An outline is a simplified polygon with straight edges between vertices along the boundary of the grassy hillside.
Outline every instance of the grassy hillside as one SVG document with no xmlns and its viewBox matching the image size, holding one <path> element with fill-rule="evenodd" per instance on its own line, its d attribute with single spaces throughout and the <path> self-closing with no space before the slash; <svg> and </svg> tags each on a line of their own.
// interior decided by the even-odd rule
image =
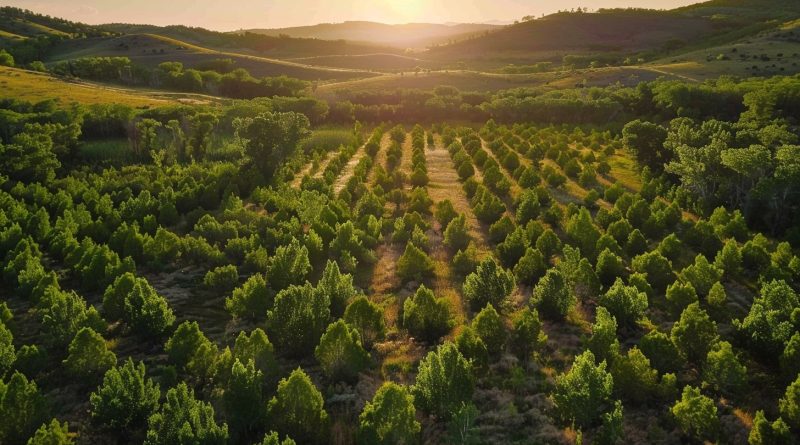
<svg viewBox="0 0 800 445">
<path fill-rule="evenodd" d="M 479 24 L 457 24 L 453 25 L 417 23 L 394 25 L 364 21 L 350 21 L 341 23 L 329 23 L 307 26 L 272 29 L 255 29 L 250 32 L 271 36 L 278 36 L 283 35 L 292 37 L 311 38 L 330 40 L 344 40 L 356 42 L 371 42 L 376 44 L 389 45 L 402 48 L 423 48 L 465 38 L 501 28 L 497 25 Z"/>
<path fill-rule="evenodd" d="M 3 97 L 8 97 L 33 102 L 56 98 L 61 106 L 67 106 L 73 103 L 88 104 L 123 104 L 138 108 L 144 108 L 170 104 L 181 101 L 198 102 L 189 95 L 175 95 L 153 94 L 118 88 L 109 88 L 83 82 L 68 82 L 46 74 L 6 67 L 0 67 L 0 89 L 3 93 Z"/>
<path fill-rule="evenodd" d="M 316 66 L 340 68 L 363 70 L 388 71 L 413 71 L 417 68 L 428 69 L 432 69 L 441 65 L 435 61 L 426 60 L 415 57 L 395 54 L 378 53 L 374 54 L 354 55 L 340 55 L 322 56 L 291 59 L 287 59 L 292 61 Z"/>
<path fill-rule="evenodd" d="M 62 38 L 74 38 L 108 34 L 108 32 L 98 27 L 38 14 L 31 11 L 10 7 L 0 7 L 0 39 L 6 39 L 19 40 L 32 37 L 43 36 L 50 36 Z"/>
<path fill-rule="evenodd" d="M 272 76 L 285 75 L 305 80 L 318 80 L 349 79 L 372 76 L 369 72 L 354 70 L 321 68 L 299 63 L 290 62 L 247 54 L 209 49 L 182 41 L 154 34 L 132 34 L 119 36 L 62 41 L 57 45 L 47 62 L 53 62 L 84 57 L 105 56 L 128 57 L 136 64 L 152 68 L 163 62 L 174 61 L 182 62 L 189 69 L 219 58 L 231 58 L 235 63 L 235 67 L 247 69 L 254 76 Z"/>
</svg>

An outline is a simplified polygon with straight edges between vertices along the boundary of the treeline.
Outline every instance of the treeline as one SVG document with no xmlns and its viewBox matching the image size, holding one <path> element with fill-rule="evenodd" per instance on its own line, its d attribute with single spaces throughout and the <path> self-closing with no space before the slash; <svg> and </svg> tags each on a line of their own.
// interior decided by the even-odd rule
<svg viewBox="0 0 800 445">
<path fill-rule="evenodd" d="M 144 85 L 152 87 L 163 87 L 179 91 L 211 94 L 238 99 L 249 99 L 259 97 L 273 97 L 277 96 L 296 97 L 303 95 L 309 87 L 308 82 L 286 76 L 254 78 L 246 69 L 240 68 L 229 71 L 230 64 L 223 59 L 218 63 L 207 64 L 211 69 L 202 71 L 197 69 L 185 69 L 181 62 L 165 62 L 152 70 L 132 63 L 128 57 L 89 57 L 59 62 L 50 69 L 54 74 L 106 82 L 120 83 L 130 85 Z"/>
</svg>

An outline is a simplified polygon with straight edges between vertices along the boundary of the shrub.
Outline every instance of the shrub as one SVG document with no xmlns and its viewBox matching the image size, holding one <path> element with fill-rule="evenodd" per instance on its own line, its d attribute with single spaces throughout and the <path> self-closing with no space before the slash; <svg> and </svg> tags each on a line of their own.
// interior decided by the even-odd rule
<svg viewBox="0 0 800 445">
<path fill-rule="evenodd" d="M 329 424 L 328 415 L 324 408 L 324 401 L 322 395 L 303 371 L 299 368 L 291 373 L 289 377 L 280 381 L 276 393 L 267 406 L 268 418 L 274 429 L 295 439 L 300 443 L 317 444 L 325 443 L 328 437 L 328 428 Z"/>
<path fill-rule="evenodd" d="M 117 361 L 115 354 L 107 349 L 105 341 L 102 336 L 90 328 L 86 327 L 78 331 L 68 348 L 68 355 L 63 363 L 68 372 L 76 377 L 88 379 L 88 381 L 93 381 L 113 366 L 115 366 Z"/>
<path fill-rule="evenodd" d="M 189 389 L 183 382 L 172 388 L 167 392 L 165 401 L 161 409 L 149 418 L 147 434 L 144 445 L 165 445 L 183 442 L 213 445 L 221 445 L 227 443 L 228 435 L 227 425 L 218 426 L 214 419 L 214 410 L 211 405 L 195 399 L 193 390 Z"/>
<path fill-rule="evenodd" d="M 793 289 L 784 281 L 772 281 L 762 286 L 760 294 L 755 298 L 748 314 L 743 320 L 734 322 L 734 326 L 747 338 L 752 349 L 764 357 L 772 360 L 780 354 L 791 337 L 793 332 L 792 313 L 797 311 L 800 306 L 800 299 Z"/>
<path fill-rule="evenodd" d="M 423 251 L 411 243 L 408 243 L 404 252 L 398 260 L 397 265 L 397 271 L 398 275 L 404 282 L 413 281 L 419 282 L 433 275 L 434 268 L 434 264 L 431 258 Z"/>
<path fill-rule="evenodd" d="M 586 351 L 576 357 L 570 370 L 556 378 L 556 387 L 553 396 L 555 404 L 564 419 L 573 421 L 579 426 L 587 427 L 597 423 L 611 400 L 611 395 L 613 388 L 613 378 L 606 370 L 606 363 L 595 364 L 595 358 L 591 351 Z"/>
<path fill-rule="evenodd" d="M 277 294 L 273 309 L 268 312 L 267 323 L 269 334 L 279 351 L 289 356 L 298 358 L 311 353 L 328 325 L 330 318 L 330 302 L 327 295 L 316 291 L 307 283 L 303 286 L 292 285 Z"/>
<path fill-rule="evenodd" d="M 680 281 L 676 281 L 666 289 L 666 299 L 676 312 L 680 312 L 689 305 L 698 301 L 698 297 L 694 287 L 693 287 L 691 283 L 684 283 Z"/>
<path fill-rule="evenodd" d="M 346 324 L 343 320 L 340 319 L 329 325 L 316 348 L 314 354 L 320 364 L 325 375 L 334 380 L 355 381 L 359 373 L 369 365 L 370 355 L 363 349 L 358 331 L 353 327 Z"/>
<path fill-rule="evenodd" d="M 799 377 L 787 387 L 784 396 L 779 401 L 779 408 L 781 415 L 785 418 L 787 423 L 793 428 L 800 428 L 800 375 Z"/>
<path fill-rule="evenodd" d="M 71 445 L 75 443 L 69 432 L 67 422 L 61 423 L 56 419 L 52 419 L 50 423 L 44 423 L 36 431 L 34 435 L 28 440 L 27 445 Z"/>
<path fill-rule="evenodd" d="M 622 259 L 617 255 L 607 248 L 605 248 L 598 256 L 596 267 L 596 273 L 601 283 L 605 286 L 609 286 L 625 274 L 625 267 Z"/>
<path fill-rule="evenodd" d="M 487 346 L 483 341 L 476 333 L 474 329 L 468 325 L 463 327 L 456 339 L 456 346 L 461 353 L 471 364 L 476 372 L 485 372 L 488 366 L 489 360 L 489 354 Z"/>
<path fill-rule="evenodd" d="M 709 263 L 705 256 L 698 254 L 693 264 L 685 268 L 681 273 L 682 277 L 687 281 L 692 284 L 699 295 L 706 296 L 710 290 L 714 283 L 718 282 L 722 277 L 722 271 L 713 265 Z"/>
<path fill-rule="evenodd" d="M 480 338 L 486 346 L 491 355 L 496 357 L 502 354 L 505 348 L 505 343 L 507 336 L 506 329 L 500 316 L 491 304 L 489 304 L 477 314 L 471 323 L 471 327 Z"/>
<path fill-rule="evenodd" d="M 712 439 L 716 436 L 716 432 L 718 428 L 719 420 L 717 416 L 717 409 L 712 399 L 701 394 L 699 389 L 687 385 L 683 390 L 681 399 L 670 409 L 678 425 L 684 433 L 698 439 Z"/>
<path fill-rule="evenodd" d="M 403 308 L 403 324 L 412 335 L 428 342 L 434 342 L 448 333 L 454 324 L 451 317 L 449 305 L 445 299 L 435 297 L 433 291 L 422 285 L 417 290 L 413 296 L 406 299 Z"/>
<path fill-rule="evenodd" d="M 532 293 L 532 300 L 534 304 L 546 317 L 559 320 L 565 318 L 575 303 L 575 296 L 570 290 L 563 273 L 556 269 L 551 269 L 546 272 L 544 277 L 539 280 Z"/>
<path fill-rule="evenodd" d="M 475 382 L 471 364 L 463 357 L 454 344 L 448 342 L 440 346 L 434 351 L 429 352 L 420 362 L 415 385 L 412 390 L 415 402 L 420 409 L 428 413 L 444 419 L 449 418 L 462 403 L 466 403 L 472 398 Z"/>
<path fill-rule="evenodd" d="M 238 271 L 235 265 L 226 265 L 208 271 L 204 277 L 203 283 L 208 288 L 219 292 L 226 293 L 234 289 L 238 283 L 239 277 Z"/>
<path fill-rule="evenodd" d="M 141 362 L 136 366 L 130 357 L 122 367 L 114 367 L 107 371 L 103 379 L 103 383 L 90 395 L 91 411 L 92 420 L 102 426 L 118 433 L 128 433 L 136 430 L 142 426 L 148 418 L 157 408 L 161 392 L 157 384 L 151 379 L 145 377 L 145 367 Z"/>
<path fill-rule="evenodd" d="M 717 390 L 725 394 L 729 394 L 734 395 L 739 393 L 746 383 L 747 377 L 747 371 L 746 366 L 742 365 L 734 353 L 731 344 L 725 341 L 721 341 L 708 353 L 703 371 L 704 380 Z"/>
<path fill-rule="evenodd" d="M 348 274 L 342 274 L 339 269 L 338 264 L 334 261 L 329 260 L 315 289 L 316 292 L 325 294 L 330 299 L 331 315 L 334 317 L 341 317 L 349 301 L 356 296 L 357 292 L 353 284 L 353 277 Z"/>
<path fill-rule="evenodd" d="M 471 238 L 467 224 L 466 217 L 463 215 L 458 215 L 449 222 L 444 231 L 444 245 L 452 251 L 464 250 L 469 244 Z"/>
<path fill-rule="evenodd" d="M 474 311 L 484 307 L 488 304 L 500 307 L 511 293 L 514 287 L 514 277 L 512 273 L 502 268 L 490 257 L 481 262 L 476 271 L 467 276 L 464 285 L 464 295 Z"/>
<path fill-rule="evenodd" d="M 35 382 L 27 378 L 16 370 L 7 383 L 0 381 L 0 419 L 4 419 L 0 423 L 0 442 L 9 444 L 22 443 L 31 436 L 44 419 L 46 406 L 44 397 L 41 395 Z"/>
<path fill-rule="evenodd" d="M 645 315 L 648 307 L 648 302 L 647 295 L 633 286 L 626 286 L 620 278 L 617 278 L 613 285 L 600 299 L 599 304 L 606 308 L 616 319 L 621 325 L 632 326 Z"/>
<path fill-rule="evenodd" d="M 517 283 L 530 285 L 539 280 L 546 273 L 547 269 L 543 255 L 536 249 L 529 247 L 525 250 L 525 254 L 519 260 L 513 270 Z"/>
<path fill-rule="evenodd" d="M 699 303 L 692 303 L 683 311 L 678 322 L 673 325 L 671 332 L 671 337 L 673 342 L 682 354 L 689 360 L 695 363 L 701 363 L 706 357 L 708 353 L 718 341 L 718 335 L 716 325 L 704 310 L 700 308 Z"/>
<path fill-rule="evenodd" d="M 343 319 L 348 324 L 355 327 L 360 334 L 362 343 L 366 348 L 370 348 L 375 342 L 384 339 L 386 328 L 382 309 L 364 296 L 358 296 L 349 304 L 345 311 Z"/>
<path fill-rule="evenodd" d="M 619 348 L 619 342 L 617 336 L 617 323 L 615 318 L 603 307 L 598 307 L 596 313 L 595 322 L 592 326 L 592 333 L 588 340 L 587 345 L 589 349 L 598 359 L 610 361 L 618 352 Z"/>
<path fill-rule="evenodd" d="M 242 286 L 233 290 L 232 296 L 226 298 L 225 304 L 226 310 L 235 317 L 243 317 L 256 320 L 266 315 L 267 310 L 271 308 L 273 301 L 273 296 L 271 291 L 268 287 L 267 280 L 263 274 L 257 273 L 248 278 Z"/>
<path fill-rule="evenodd" d="M 614 378 L 614 390 L 623 398 L 637 404 L 642 404 L 647 402 L 657 390 L 658 378 L 658 372 L 651 367 L 650 361 L 638 348 L 634 347 L 627 351 L 627 355 L 620 355 L 614 358 L 611 368 L 611 373 Z"/>
<path fill-rule="evenodd" d="M 366 404 L 359 417 L 358 443 L 364 445 L 397 444 L 409 444 L 416 443 L 421 427 L 420 423 L 416 421 L 416 411 L 414 405 L 414 398 L 406 387 L 390 382 L 385 382 L 378 390 L 372 400 Z"/>
<path fill-rule="evenodd" d="M 673 373 L 679 371 L 683 365 L 683 361 L 678 350 L 668 335 L 657 330 L 652 330 L 643 336 L 638 346 L 649 359 L 655 369 L 662 373 Z"/>
</svg>

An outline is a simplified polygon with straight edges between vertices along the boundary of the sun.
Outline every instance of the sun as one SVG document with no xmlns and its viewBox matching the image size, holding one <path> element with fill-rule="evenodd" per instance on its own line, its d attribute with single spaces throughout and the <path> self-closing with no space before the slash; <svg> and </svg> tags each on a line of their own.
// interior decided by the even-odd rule
<svg viewBox="0 0 800 445">
<path fill-rule="evenodd" d="M 419 19 L 425 9 L 425 0 L 384 0 L 387 5 L 388 5 L 391 12 L 399 20 L 411 21 Z"/>
</svg>

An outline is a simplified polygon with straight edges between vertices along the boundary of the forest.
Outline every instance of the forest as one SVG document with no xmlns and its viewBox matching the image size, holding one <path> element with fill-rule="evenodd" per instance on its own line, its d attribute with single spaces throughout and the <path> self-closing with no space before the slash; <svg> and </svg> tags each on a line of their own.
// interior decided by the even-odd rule
<svg viewBox="0 0 800 445">
<path fill-rule="evenodd" d="M 10 8 L 1 10 L 0 22 L 31 20 L 63 34 L 0 45 L 0 160 L 0 445 L 144 444 L 149 445 L 436 444 L 799 444 L 800 426 L 800 74 L 724 76 L 702 81 L 666 75 L 629 84 L 551 86 L 368 88 L 356 81 L 327 84 L 282 75 L 255 77 L 230 58 L 216 57 L 194 65 L 175 60 L 149 67 L 127 57 L 87 56 L 44 62 L 30 55 L 34 47 L 45 53 L 63 39 L 103 39 L 114 32 Z M 3 84 L 24 75 L 58 86 L 67 81 L 98 94 L 130 94 L 153 99 L 153 106 L 7 94 Z M 246 33 L 229 41 L 260 41 Z M 422 80 L 426 72 L 401 75 Z"/>
</svg>

